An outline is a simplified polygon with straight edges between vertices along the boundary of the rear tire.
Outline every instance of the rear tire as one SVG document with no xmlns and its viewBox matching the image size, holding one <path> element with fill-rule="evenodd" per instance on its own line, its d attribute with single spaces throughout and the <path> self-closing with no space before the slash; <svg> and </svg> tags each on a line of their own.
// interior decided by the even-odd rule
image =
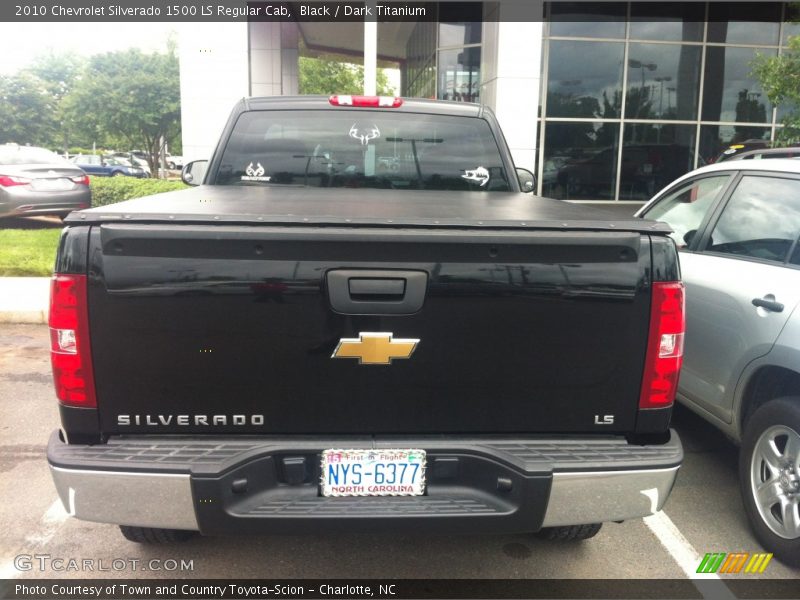
<svg viewBox="0 0 800 600">
<path fill-rule="evenodd" d="M 192 531 L 172 529 L 164 529 L 119 525 L 122 534 L 127 540 L 138 543 L 147 544 L 168 544 L 184 542 L 194 536 L 196 532 Z"/>
<path fill-rule="evenodd" d="M 740 453 L 739 466 L 740 486 L 746 514 L 756 537 L 763 547 L 784 563 L 795 566 L 800 565 L 800 471 L 800 397 L 785 397 L 770 401 L 757 409 L 746 423 Z M 762 494 L 755 492 L 760 487 Z"/>
<path fill-rule="evenodd" d="M 548 527 L 542 528 L 536 535 L 541 538 L 552 541 L 572 541 L 589 539 L 595 536 L 599 532 L 602 527 L 602 523 L 587 524 L 568 526 Z"/>
</svg>

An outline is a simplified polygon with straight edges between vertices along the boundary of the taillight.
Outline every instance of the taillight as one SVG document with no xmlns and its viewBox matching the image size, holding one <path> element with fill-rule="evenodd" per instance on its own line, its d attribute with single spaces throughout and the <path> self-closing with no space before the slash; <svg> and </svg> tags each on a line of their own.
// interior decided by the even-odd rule
<svg viewBox="0 0 800 600">
<path fill-rule="evenodd" d="M 332 95 L 329 99 L 329 103 L 334 106 L 372 107 L 391 108 L 399 108 L 403 103 L 402 98 L 397 97 L 379 96 L 343 95 Z"/>
<path fill-rule="evenodd" d="M 62 404 L 71 406 L 91 408 L 96 407 L 96 397 L 93 377 L 88 324 L 87 283 L 85 275 L 60 275 L 53 276 L 51 283 L 51 291 L 49 321 L 51 342 L 51 360 L 57 397 Z"/>
<path fill-rule="evenodd" d="M 683 354 L 685 323 L 684 285 L 679 282 L 655 282 L 652 287 L 651 316 L 645 363 L 645 370 L 640 394 L 639 409 L 668 407 L 673 403 L 677 389 Z"/>
<path fill-rule="evenodd" d="M 71 180 L 73 182 L 80 185 L 87 185 L 87 187 L 90 183 L 89 177 L 87 175 L 84 175 L 80 176 L 72 177 Z"/>
<path fill-rule="evenodd" d="M 0 186 L 5 187 L 10 187 L 15 186 L 26 185 L 31 183 L 31 179 L 22 177 L 11 176 L 5 175 L 0 175 Z"/>
</svg>

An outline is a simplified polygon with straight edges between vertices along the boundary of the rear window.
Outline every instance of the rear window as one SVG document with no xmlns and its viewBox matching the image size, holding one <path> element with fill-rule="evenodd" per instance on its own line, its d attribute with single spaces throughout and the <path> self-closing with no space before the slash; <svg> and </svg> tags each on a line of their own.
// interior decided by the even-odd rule
<svg viewBox="0 0 800 600">
<path fill-rule="evenodd" d="M 340 187 L 420 190 L 511 191 L 497 144 L 486 121 L 476 118 L 364 110 L 304 111 L 252 111 L 240 116 L 225 150 L 216 179 L 216 185 L 294 185 L 314 187 Z"/>
<path fill-rule="evenodd" d="M 0 165 L 52 164 L 67 163 L 67 161 L 55 153 L 43 148 L 36 147 L 9 145 L 0 145 Z"/>
</svg>

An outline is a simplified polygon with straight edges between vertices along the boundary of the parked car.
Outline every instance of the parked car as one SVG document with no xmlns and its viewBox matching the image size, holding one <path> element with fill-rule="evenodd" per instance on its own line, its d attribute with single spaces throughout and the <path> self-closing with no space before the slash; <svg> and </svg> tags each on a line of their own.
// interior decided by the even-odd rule
<svg viewBox="0 0 800 600">
<path fill-rule="evenodd" d="M 149 165 L 146 160 L 130 152 L 114 152 L 108 156 L 110 156 L 123 164 L 137 168 L 142 170 L 147 178 L 151 177 L 151 170 Z"/>
<path fill-rule="evenodd" d="M 757 139 L 751 139 L 739 142 L 732 143 L 715 157 L 709 160 L 709 163 L 717 163 L 732 159 L 738 155 L 753 150 L 760 150 L 769 148 L 770 144 L 769 140 Z"/>
<path fill-rule="evenodd" d="M 91 192 L 89 186 L 89 179 L 84 171 L 49 150 L 43 148 L 13 144 L 0 145 L 0 218 L 17 215 L 57 215 L 63 217 L 73 210 L 88 208 L 91 204 Z"/>
<path fill-rule="evenodd" d="M 174 155 L 166 154 L 167 165 L 170 170 L 179 170 L 183 168 L 184 164 L 184 160 L 183 156 L 178 155 Z"/>
<path fill-rule="evenodd" d="M 800 147 L 787 147 L 785 148 L 768 148 L 745 151 L 732 156 L 729 160 L 755 160 L 781 158 L 800 158 Z"/>
<path fill-rule="evenodd" d="M 77 155 L 72 158 L 72 162 L 77 165 L 87 173 L 91 175 L 100 176 L 127 176 L 139 178 L 147 177 L 145 171 L 139 167 L 126 164 L 115 157 L 102 157 L 98 155 Z"/>
<path fill-rule="evenodd" d="M 133 154 L 129 154 L 128 159 L 132 165 L 140 169 L 145 173 L 145 177 L 152 178 L 152 171 L 149 164 L 146 159 Z"/>
<path fill-rule="evenodd" d="M 778 159 L 766 161 L 744 160 L 727 161 L 699 169 L 678 179 L 645 205 L 636 215 L 670 223 L 680 250 L 682 276 L 686 286 L 686 317 L 685 358 L 679 384 L 678 399 L 741 445 L 739 466 L 742 497 L 753 531 L 764 547 L 786 563 L 800 565 L 800 347 L 800 244 L 800 160 Z"/>
</svg>

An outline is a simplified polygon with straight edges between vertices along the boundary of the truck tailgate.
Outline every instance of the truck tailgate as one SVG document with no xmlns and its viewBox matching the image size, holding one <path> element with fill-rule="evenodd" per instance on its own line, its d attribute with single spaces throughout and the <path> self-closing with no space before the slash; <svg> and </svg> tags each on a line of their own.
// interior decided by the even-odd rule
<svg viewBox="0 0 800 600">
<path fill-rule="evenodd" d="M 635 426 L 647 338 L 649 313 L 650 245 L 648 236 L 637 232 L 406 228 L 113 223 L 93 226 L 89 238 L 89 308 L 93 359 L 101 428 L 106 433 L 245 433 L 362 434 L 548 432 L 628 432 Z M 362 332 L 418 342 L 408 358 L 396 357 L 388 364 L 360 364 L 358 342 L 351 358 L 331 358 L 343 339 L 360 341 Z M 402 302 L 420 276 L 423 282 L 419 305 Z"/>
</svg>

